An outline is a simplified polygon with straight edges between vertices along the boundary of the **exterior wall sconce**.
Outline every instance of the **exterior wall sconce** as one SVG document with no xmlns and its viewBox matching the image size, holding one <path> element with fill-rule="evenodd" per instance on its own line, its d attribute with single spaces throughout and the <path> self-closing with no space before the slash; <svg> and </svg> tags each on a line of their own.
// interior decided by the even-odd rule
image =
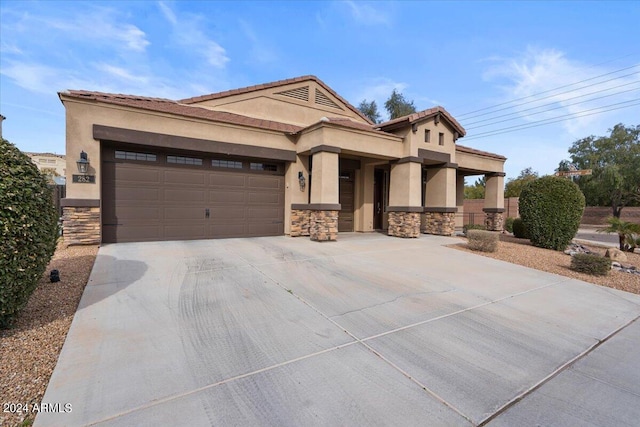
<svg viewBox="0 0 640 427">
<path fill-rule="evenodd" d="M 78 171 L 83 174 L 86 174 L 88 170 L 90 163 L 88 159 L 87 154 L 86 152 L 82 151 L 80 154 L 80 159 L 75 163 L 77 163 Z"/>
<path fill-rule="evenodd" d="M 416 133 L 418 129 L 418 125 L 415 123 L 413 123 L 412 126 L 412 132 L 415 133 Z"/>
<path fill-rule="evenodd" d="M 436 114 L 436 116 L 434 118 L 434 122 L 437 126 L 439 124 L 440 120 L 440 114 Z"/>
<path fill-rule="evenodd" d="M 302 171 L 299 171 L 298 176 L 299 183 L 300 187 L 300 191 L 304 191 L 306 184 L 304 175 Z"/>
</svg>

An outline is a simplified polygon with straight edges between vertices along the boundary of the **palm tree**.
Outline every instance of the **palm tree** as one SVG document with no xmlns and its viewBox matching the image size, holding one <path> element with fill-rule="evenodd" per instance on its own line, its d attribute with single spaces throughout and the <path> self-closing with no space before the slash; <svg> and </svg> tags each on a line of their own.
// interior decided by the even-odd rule
<svg viewBox="0 0 640 427">
<path fill-rule="evenodd" d="M 636 246 L 636 238 L 634 235 L 640 234 L 640 224 L 623 221 L 615 217 L 610 217 L 606 220 L 609 226 L 603 229 L 596 230 L 599 232 L 617 233 L 619 237 L 619 242 L 620 250 L 625 251 L 632 252 Z"/>
</svg>

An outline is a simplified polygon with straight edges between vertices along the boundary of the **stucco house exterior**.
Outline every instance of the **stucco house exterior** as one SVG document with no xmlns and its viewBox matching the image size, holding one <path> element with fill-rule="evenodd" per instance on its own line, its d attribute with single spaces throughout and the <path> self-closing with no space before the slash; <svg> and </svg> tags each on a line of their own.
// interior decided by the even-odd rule
<svg viewBox="0 0 640 427">
<path fill-rule="evenodd" d="M 62 177 L 66 176 L 66 160 L 65 155 L 63 155 L 52 153 L 46 153 L 24 152 L 31 158 L 33 163 L 37 166 L 40 171 L 46 170 L 50 170 L 54 171 L 57 175 Z"/>
<path fill-rule="evenodd" d="M 63 200 L 65 238 L 68 244 L 172 240 L 281 235 L 304 236 L 317 241 L 336 240 L 341 232 L 385 230 L 391 236 L 416 238 L 422 233 L 452 235 L 457 213 L 462 213 L 464 176 L 484 174 L 487 179 L 485 210 L 489 229 L 502 229 L 504 157 L 458 145 L 466 130 L 441 106 L 375 125 L 316 76 L 301 77 L 175 101 L 164 99 L 73 90 L 58 93 L 66 111 L 67 197 Z M 84 174 L 76 164 L 82 153 L 90 165 Z"/>
</svg>

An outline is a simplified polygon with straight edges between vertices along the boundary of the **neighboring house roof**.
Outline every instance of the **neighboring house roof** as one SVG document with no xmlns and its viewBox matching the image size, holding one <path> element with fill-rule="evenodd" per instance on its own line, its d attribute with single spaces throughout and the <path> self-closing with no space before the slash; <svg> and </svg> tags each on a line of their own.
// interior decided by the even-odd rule
<svg viewBox="0 0 640 427">
<path fill-rule="evenodd" d="M 60 92 L 59 96 L 88 100 L 111 104 L 143 109 L 151 111 L 160 112 L 213 121 L 247 126 L 270 130 L 291 133 L 302 128 L 299 126 L 278 122 L 249 117 L 233 113 L 223 112 L 195 106 L 182 104 L 172 100 L 160 98 L 143 97 L 133 95 L 115 94 L 78 90 L 69 90 L 64 92 Z"/>
<path fill-rule="evenodd" d="M 493 158 L 501 160 L 506 160 L 506 157 L 493 153 L 475 149 L 457 144 L 456 145 L 456 151 L 479 155 L 481 156 Z"/>
<path fill-rule="evenodd" d="M 308 75 L 287 79 L 241 88 L 184 99 L 177 101 L 183 104 L 190 104 L 228 97 L 282 86 L 308 81 L 313 81 L 339 100 L 348 108 L 368 123 L 373 124 L 371 120 L 332 89 L 317 77 L 313 75 Z"/>
<path fill-rule="evenodd" d="M 44 153 L 29 152 L 25 152 L 25 154 L 26 154 L 33 157 L 33 156 L 50 157 L 55 157 L 63 159 L 67 158 L 66 157 L 66 156 L 61 154 L 49 153 L 48 152 Z"/>
<path fill-rule="evenodd" d="M 467 135 L 465 130 L 442 106 L 437 106 L 432 108 L 401 117 L 376 125 L 377 128 L 384 130 L 388 130 L 411 124 L 421 120 L 435 116 L 439 114 L 447 120 L 461 136 Z"/>
</svg>

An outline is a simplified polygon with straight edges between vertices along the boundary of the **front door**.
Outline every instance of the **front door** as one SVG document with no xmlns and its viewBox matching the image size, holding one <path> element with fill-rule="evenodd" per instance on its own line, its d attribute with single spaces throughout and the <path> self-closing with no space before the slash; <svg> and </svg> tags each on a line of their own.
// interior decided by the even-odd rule
<svg viewBox="0 0 640 427">
<path fill-rule="evenodd" d="M 354 231 L 354 179 L 355 171 L 352 170 L 340 171 L 339 190 L 339 202 L 341 205 L 341 209 L 338 218 L 338 232 L 350 232 Z"/>
<path fill-rule="evenodd" d="M 380 169 L 375 169 L 374 174 L 374 202 L 373 211 L 374 225 L 374 229 L 378 230 L 383 229 L 383 223 L 384 201 L 383 194 L 384 196 L 384 184 L 385 178 L 384 171 Z"/>
</svg>

